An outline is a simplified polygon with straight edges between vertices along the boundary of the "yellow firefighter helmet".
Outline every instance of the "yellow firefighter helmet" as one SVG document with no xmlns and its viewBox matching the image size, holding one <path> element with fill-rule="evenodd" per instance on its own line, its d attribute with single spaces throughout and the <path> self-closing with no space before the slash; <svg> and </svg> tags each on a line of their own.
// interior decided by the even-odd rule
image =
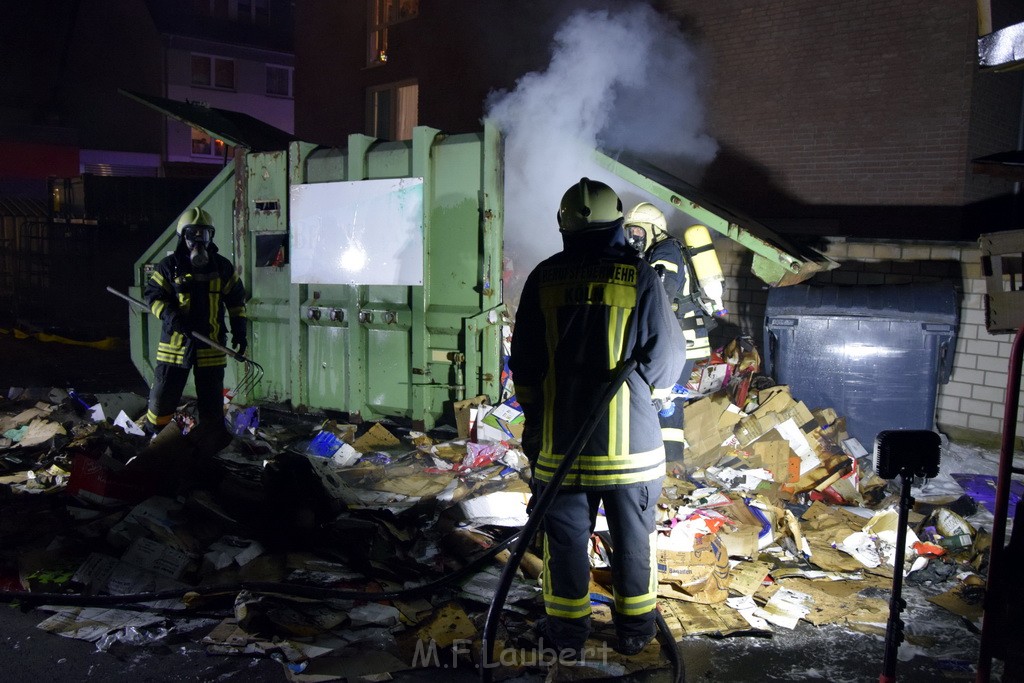
<svg viewBox="0 0 1024 683">
<path fill-rule="evenodd" d="M 205 228 L 213 228 L 213 222 L 209 213 L 198 205 L 189 209 L 181 215 L 178 221 L 176 231 L 181 237 L 186 227 L 193 226 L 197 226 Z"/>
<path fill-rule="evenodd" d="M 563 196 L 557 215 L 560 232 L 579 232 L 610 227 L 623 217 L 622 204 L 617 194 L 607 184 L 582 177 L 579 182 L 568 189 Z"/>
<path fill-rule="evenodd" d="M 663 212 L 650 202 L 643 202 L 638 204 L 625 214 L 624 225 L 627 237 L 627 241 L 642 253 L 656 242 L 664 238 L 667 234 L 667 222 Z M 639 234 L 642 229 L 643 235 Z"/>
</svg>

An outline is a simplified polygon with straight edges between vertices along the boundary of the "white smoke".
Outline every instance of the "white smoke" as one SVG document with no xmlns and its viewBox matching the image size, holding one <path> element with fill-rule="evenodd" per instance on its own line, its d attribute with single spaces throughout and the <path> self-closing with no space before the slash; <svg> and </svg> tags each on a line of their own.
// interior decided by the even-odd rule
<svg viewBox="0 0 1024 683">
<path fill-rule="evenodd" d="M 575 11 L 555 34 L 552 58 L 546 71 L 528 73 L 517 80 L 514 90 L 491 93 L 485 107 L 486 115 L 498 125 L 505 137 L 505 255 L 515 276 L 505 283 L 504 301 L 515 304 L 523 278 L 542 259 L 562 249 L 555 216 L 563 192 L 583 176 L 603 181 L 618 191 L 627 210 L 635 202 L 653 199 L 595 164 L 590 156 L 594 147 L 631 152 L 649 160 L 675 160 L 692 166 L 711 162 L 718 146 L 705 132 L 697 53 L 671 20 L 644 4 L 628 3 L 611 10 Z"/>
</svg>

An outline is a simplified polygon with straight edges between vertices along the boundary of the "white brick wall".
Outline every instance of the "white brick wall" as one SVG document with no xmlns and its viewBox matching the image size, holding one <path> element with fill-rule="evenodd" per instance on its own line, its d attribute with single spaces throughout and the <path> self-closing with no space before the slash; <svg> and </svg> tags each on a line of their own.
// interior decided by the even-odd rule
<svg viewBox="0 0 1024 683">
<path fill-rule="evenodd" d="M 1002 429 L 1005 391 L 1013 334 L 989 334 L 986 329 L 983 303 L 985 288 L 980 261 L 981 252 L 976 243 L 950 243 L 847 241 L 843 238 L 828 238 L 818 248 L 840 264 L 839 269 L 816 275 L 807 284 L 836 285 L 902 284 L 916 282 L 950 281 L 962 295 L 958 335 L 950 383 L 938 385 L 937 420 L 940 429 L 956 428 L 982 432 L 983 437 L 999 436 Z M 763 330 L 767 285 L 753 276 L 750 269 L 751 252 L 725 237 L 715 235 L 715 246 L 726 276 L 725 302 L 730 313 L 727 320 L 739 326 L 743 333 L 751 336 L 760 348 L 763 343 Z M 1017 410 L 1017 436 L 1024 435 L 1024 407 Z"/>
</svg>

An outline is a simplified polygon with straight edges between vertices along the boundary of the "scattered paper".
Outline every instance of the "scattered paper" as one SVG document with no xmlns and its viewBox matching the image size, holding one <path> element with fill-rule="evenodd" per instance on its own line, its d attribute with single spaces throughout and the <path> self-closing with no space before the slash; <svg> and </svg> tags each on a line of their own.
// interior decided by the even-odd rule
<svg viewBox="0 0 1024 683">
<path fill-rule="evenodd" d="M 753 614 L 779 626 L 790 629 L 794 629 L 801 618 L 809 613 L 813 604 L 811 597 L 807 594 L 781 587 L 768 601 L 764 606 L 755 610 Z"/>
<path fill-rule="evenodd" d="M 122 428 L 126 433 L 139 436 L 145 436 L 144 430 L 132 420 L 128 416 L 122 409 L 118 414 L 114 421 L 114 425 Z"/>
</svg>

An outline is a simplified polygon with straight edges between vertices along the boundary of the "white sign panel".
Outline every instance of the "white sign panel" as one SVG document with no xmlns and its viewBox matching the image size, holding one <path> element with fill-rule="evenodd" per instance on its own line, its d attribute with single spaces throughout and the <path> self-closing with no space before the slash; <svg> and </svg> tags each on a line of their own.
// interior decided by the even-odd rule
<svg viewBox="0 0 1024 683">
<path fill-rule="evenodd" d="M 357 285 L 423 285 L 423 178 L 398 178 L 294 185 L 290 189 L 290 252 L 291 280 L 292 284 Z"/>
</svg>

